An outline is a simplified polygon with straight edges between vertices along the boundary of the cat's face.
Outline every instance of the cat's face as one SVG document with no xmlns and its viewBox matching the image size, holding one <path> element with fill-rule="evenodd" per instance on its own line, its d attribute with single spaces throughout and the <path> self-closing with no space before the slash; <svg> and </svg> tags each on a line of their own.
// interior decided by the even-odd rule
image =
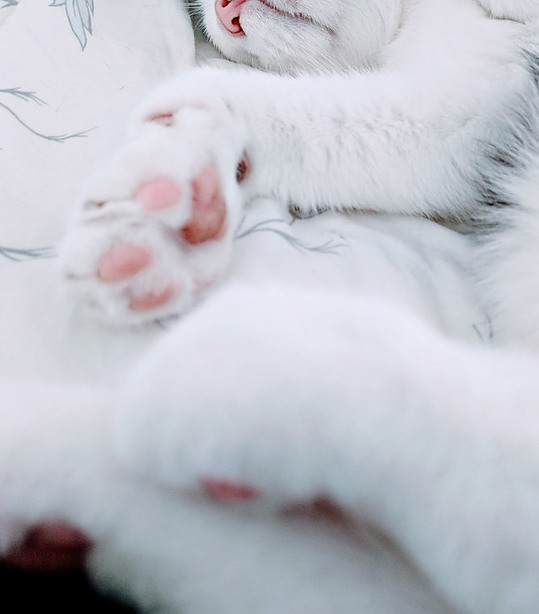
<svg viewBox="0 0 539 614">
<path fill-rule="evenodd" d="M 360 68 L 374 65 L 380 52 L 393 37 L 401 22 L 404 0 L 193 0 L 203 20 L 207 33 L 216 46 L 230 59 L 272 71 L 289 73 L 326 71 L 330 69 Z"/>
</svg>

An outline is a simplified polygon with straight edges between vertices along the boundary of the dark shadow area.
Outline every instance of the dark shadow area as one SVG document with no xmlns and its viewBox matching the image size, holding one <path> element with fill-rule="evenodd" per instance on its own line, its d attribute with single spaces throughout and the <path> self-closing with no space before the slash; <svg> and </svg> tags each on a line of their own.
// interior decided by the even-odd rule
<svg viewBox="0 0 539 614">
<path fill-rule="evenodd" d="M 76 612 L 84 612 L 90 614 L 135 614 L 135 610 L 123 604 L 99 594 L 93 588 L 85 574 L 81 572 L 55 573 L 44 573 L 26 572 L 0 564 L 0 586 L 5 613 L 21 614 L 51 611 L 55 614 L 72 614 Z"/>
</svg>

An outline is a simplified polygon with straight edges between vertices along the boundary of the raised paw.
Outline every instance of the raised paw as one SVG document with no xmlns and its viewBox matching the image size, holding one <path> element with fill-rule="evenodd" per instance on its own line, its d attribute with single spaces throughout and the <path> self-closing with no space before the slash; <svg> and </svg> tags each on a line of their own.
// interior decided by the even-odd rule
<svg viewBox="0 0 539 614">
<path fill-rule="evenodd" d="M 102 321 L 115 324 L 133 324 L 157 320 L 184 312 L 198 296 L 221 277 L 229 261 L 232 238 L 241 205 L 240 181 L 245 174 L 246 162 L 233 148 L 227 152 L 224 146 L 215 156 L 201 145 L 208 135 L 208 112 L 195 108 L 190 115 L 196 119 L 187 131 L 185 117 L 180 123 L 173 113 L 153 115 L 140 125 L 137 136 L 116 153 L 89 187 L 79 217 L 67 237 L 62 252 L 65 275 L 71 295 L 78 309 L 92 314 Z"/>
</svg>

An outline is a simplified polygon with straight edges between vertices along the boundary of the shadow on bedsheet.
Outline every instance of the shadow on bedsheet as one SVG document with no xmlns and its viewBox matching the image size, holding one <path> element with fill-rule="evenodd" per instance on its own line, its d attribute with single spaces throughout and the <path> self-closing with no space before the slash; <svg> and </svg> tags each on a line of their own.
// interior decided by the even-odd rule
<svg viewBox="0 0 539 614">
<path fill-rule="evenodd" d="M 96 593 L 83 573 L 75 572 L 52 574 L 35 573 L 22 571 L 14 569 L 0 563 L 0 590 L 2 594 L 2 611 L 6 614 L 24 614 L 32 612 L 51 611 L 55 614 L 72 614 L 76 612 L 85 612 L 99 614 L 136 614 L 134 610 L 125 605 Z"/>
</svg>

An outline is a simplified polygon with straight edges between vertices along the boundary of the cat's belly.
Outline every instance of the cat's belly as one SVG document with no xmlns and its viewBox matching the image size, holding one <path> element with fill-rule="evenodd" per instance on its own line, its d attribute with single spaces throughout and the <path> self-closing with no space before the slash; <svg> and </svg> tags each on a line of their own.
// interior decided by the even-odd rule
<svg viewBox="0 0 539 614">
<path fill-rule="evenodd" d="M 448 335 L 476 341 L 489 338 L 488 322 L 471 278 L 470 265 L 473 261 L 473 246 L 467 238 L 427 220 L 404 216 L 383 216 L 365 213 L 352 215 L 325 213 L 309 219 L 292 221 L 277 204 L 269 200 L 259 200 L 250 208 L 237 234 L 233 264 L 227 279 L 242 280 L 255 284 L 263 283 L 300 285 L 374 296 L 394 302 L 418 315 Z"/>
</svg>

